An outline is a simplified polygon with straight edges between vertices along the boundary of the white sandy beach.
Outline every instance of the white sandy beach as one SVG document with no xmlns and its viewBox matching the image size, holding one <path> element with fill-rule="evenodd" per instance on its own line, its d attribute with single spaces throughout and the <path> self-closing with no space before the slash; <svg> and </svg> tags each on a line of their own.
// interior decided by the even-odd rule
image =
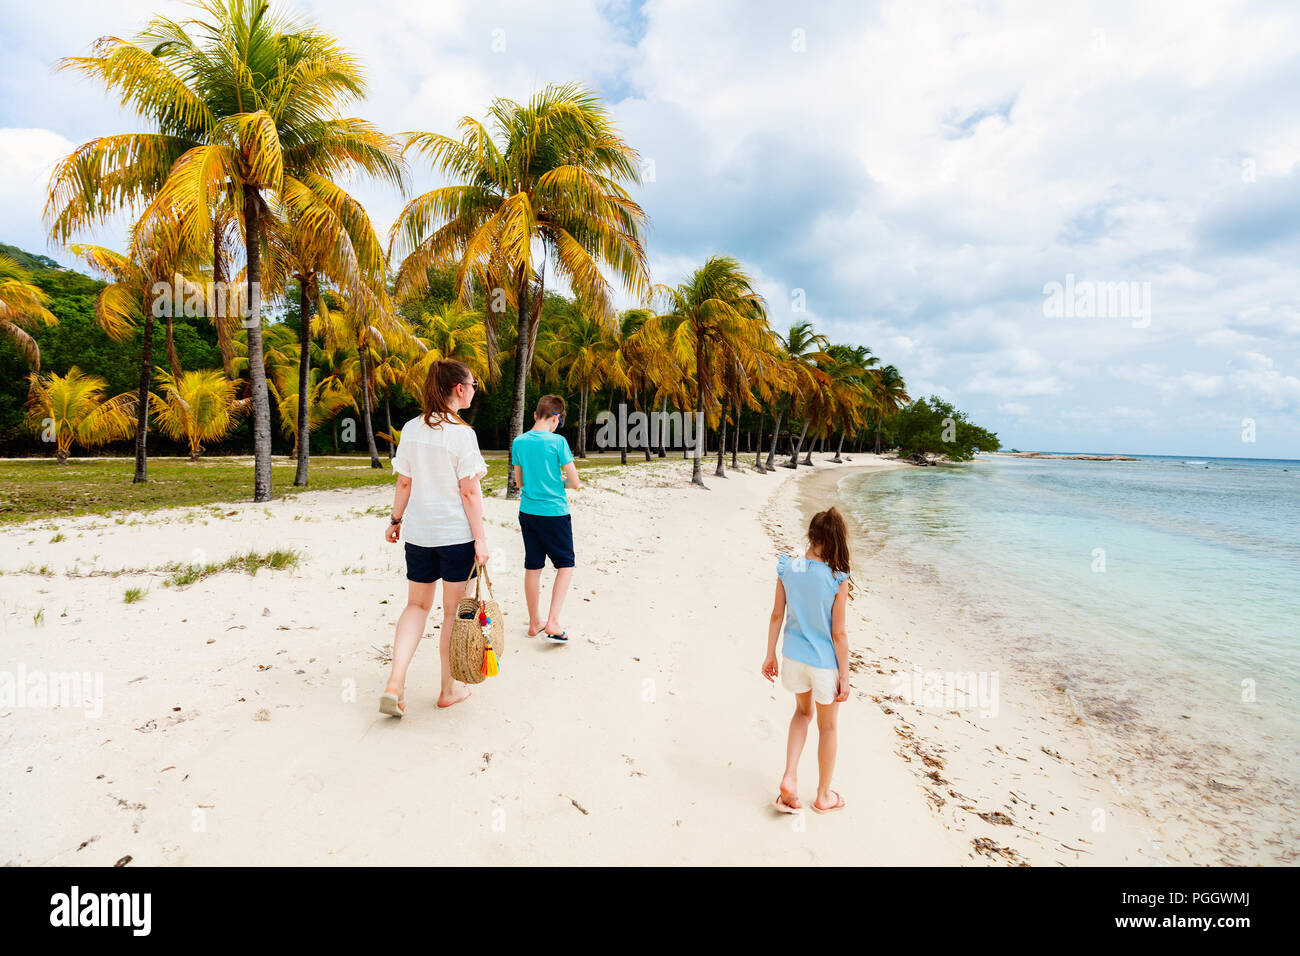
<svg viewBox="0 0 1300 956">
<path fill-rule="evenodd" d="M 579 565 L 564 619 L 573 643 L 561 648 L 527 639 L 516 503 L 492 497 L 486 505 L 494 578 L 508 629 L 500 675 L 477 686 L 467 703 L 437 711 L 437 607 L 411 670 L 406 718 L 393 720 L 376 711 L 387 671 L 382 655 L 406 595 L 401 548 L 382 541 L 391 488 L 309 493 L 287 501 L 31 523 L 0 531 L 0 672 L 103 674 L 102 716 L 87 716 L 83 707 L 1 706 L 0 864 L 230 864 L 1130 864 L 1165 863 L 1157 831 L 1098 769 L 1085 728 L 1002 672 L 997 718 L 912 706 L 896 698 L 892 671 L 985 669 L 960 657 L 961 609 L 941 607 L 886 566 L 854 568 L 866 592 L 849 607 L 856 691 L 842 710 L 837 784 L 849 804 L 842 813 L 781 816 L 772 811 L 793 700 L 759 676 L 778 549 L 802 548 L 804 498 L 818 504 L 848 469 L 904 466 L 868 455 L 834 466 L 819 455 L 817 468 L 713 478 L 706 466 L 707 493 L 686 484 L 689 464 L 677 459 L 586 473 L 584 490 L 571 495 Z M 107 573 L 272 549 L 295 548 L 303 557 L 295 570 L 220 573 L 183 588 L 163 588 L 163 572 Z M 804 755 L 800 794 L 810 803 L 816 784 L 815 730 Z M 149 588 L 142 601 L 123 603 L 129 587 Z"/>
</svg>

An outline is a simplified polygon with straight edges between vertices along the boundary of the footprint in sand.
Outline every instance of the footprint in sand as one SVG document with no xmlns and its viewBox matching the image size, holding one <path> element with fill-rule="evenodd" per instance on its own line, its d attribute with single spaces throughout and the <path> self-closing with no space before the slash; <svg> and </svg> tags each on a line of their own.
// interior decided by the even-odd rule
<svg viewBox="0 0 1300 956">
<path fill-rule="evenodd" d="M 315 774 L 309 773 L 303 773 L 294 778 L 294 783 L 305 788 L 312 793 L 319 793 L 323 790 L 325 785 L 323 779 Z"/>
<path fill-rule="evenodd" d="M 407 822 L 406 815 L 403 811 L 395 809 L 389 809 L 385 815 L 382 833 L 388 837 L 398 836 L 403 830 Z"/>
<path fill-rule="evenodd" d="M 755 722 L 753 726 L 756 736 L 760 739 L 765 740 L 770 739 L 772 732 L 772 726 L 770 720 L 763 718 Z"/>
</svg>

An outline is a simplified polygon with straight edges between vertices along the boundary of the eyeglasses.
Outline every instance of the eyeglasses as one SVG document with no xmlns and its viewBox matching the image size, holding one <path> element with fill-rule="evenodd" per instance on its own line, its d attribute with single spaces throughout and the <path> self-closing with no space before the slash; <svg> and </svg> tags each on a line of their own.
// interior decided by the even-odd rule
<svg viewBox="0 0 1300 956">
<path fill-rule="evenodd" d="M 462 382 L 461 384 L 472 388 L 476 390 L 479 386 L 479 383 L 474 379 L 472 379 L 468 382 Z"/>
</svg>

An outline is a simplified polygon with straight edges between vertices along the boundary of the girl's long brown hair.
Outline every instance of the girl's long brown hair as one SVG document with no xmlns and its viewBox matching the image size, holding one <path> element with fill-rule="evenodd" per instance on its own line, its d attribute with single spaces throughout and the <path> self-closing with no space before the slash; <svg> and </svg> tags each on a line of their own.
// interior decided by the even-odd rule
<svg viewBox="0 0 1300 956">
<path fill-rule="evenodd" d="M 832 507 L 813 515 L 808 530 L 809 543 L 827 565 L 835 572 L 849 575 L 849 596 L 852 600 L 855 585 L 851 578 L 850 555 L 846 522 L 837 508 Z"/>
<path fill-rule="evenodd" d="M 456 386 L 463 383 L 472 376 L 471 370 L 463 363 L 453 360 L 436 360 L 431 366 L 425 381 L 422 397 L 422 409 L 424 422 L 431 427 L 437 427 L 446 422 L 466 424 L 452 407 L 452 397 Z"/>
</svg>

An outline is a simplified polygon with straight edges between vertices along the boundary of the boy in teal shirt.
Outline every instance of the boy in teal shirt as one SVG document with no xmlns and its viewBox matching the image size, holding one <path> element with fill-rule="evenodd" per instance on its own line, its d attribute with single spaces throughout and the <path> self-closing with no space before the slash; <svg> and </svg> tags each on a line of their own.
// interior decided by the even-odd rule
<svg viewBox="0 0 1300 956">
<path fill-rule="evenodd" d="M 521 489 L 519 520 L 525 547 L 525 590 L 529 613 L 528 637 L 540 636 L 552 643 L 567 644 L 567 633 L 560 627 L 559 618 L 575 564 L 572 530 L 566 488 L 580 489 L 581 485 L 567 440 L 554 432 L 563 424 L 564 402 L 560 395 L 543 395 L 534 411 L 534 427 L 515 439 L 510 449 L 516 483 Z M 544 621 L 539 618 L 539 594 L 541 573 L 548 556 L 556 570 L 549 615 Z"/>
</svg>

